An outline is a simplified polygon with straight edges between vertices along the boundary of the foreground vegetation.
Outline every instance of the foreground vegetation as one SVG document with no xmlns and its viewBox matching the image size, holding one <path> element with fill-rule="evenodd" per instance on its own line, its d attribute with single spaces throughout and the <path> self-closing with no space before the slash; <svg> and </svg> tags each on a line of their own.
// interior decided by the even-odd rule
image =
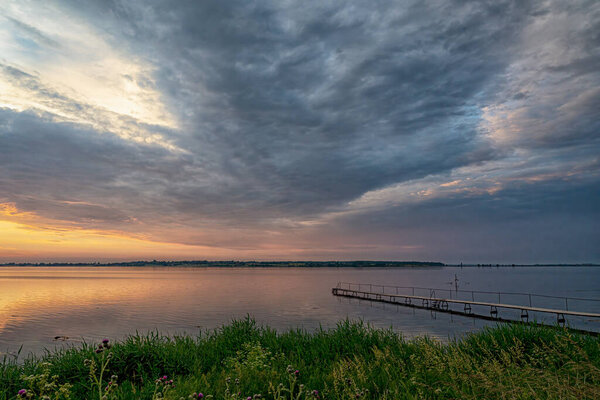
<svg viewBox="0 0 600 400">
<path fill-rule="evenodd" d="M 64 350 L 17 364 L 7 359 L 0 365 L 0 399 L 44 398 L 49 399 L 199 399 L 204 398 L 225 399 L 409 399 L 560 399 L 600 398 L 600 340 L 596 337 L 573 334 L 565 330 L 519 325 L 501 326 L 474 334 L 460 341 L 444 344 L 425 338 L 405 341 L 390 330 L 373 329 L 361 323 L 341 322 L 336 329 L 310 333 L 298 330 L 282 333 L 255 324 L 252 319 L 238 321 L 195 338 L 186 336 L 171 338 L 156 334 L 131 336 L 121 342 L 112 344 L 108 342 Z"/>
</svg>

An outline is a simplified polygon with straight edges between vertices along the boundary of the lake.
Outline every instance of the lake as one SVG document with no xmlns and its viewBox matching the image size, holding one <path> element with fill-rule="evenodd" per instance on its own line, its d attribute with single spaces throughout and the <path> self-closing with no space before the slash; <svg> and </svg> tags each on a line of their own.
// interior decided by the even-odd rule
<svg viewBox="0 0 600 400">
<path fill-rule="evenodd" d="M 382 268 L 378 269 L 342 268 L 244 268 L 110 267 L 0 267 L 0 353 L 15 354 L 22 345 L 21 355 L 85 341 L 97 341 L 103 338 L 118 339 L 127 334 L 157 330 L 166 334 L 196 334 L 201 329 L 216 328 L 236 318 L 253 317 L 261 324 L 267 324 L 277 329 L 300 328 L 311 330 L 335 326 L 336 322 L 344 318 L 361 319 L 378 327 L 391 327 L 407 337 L 426 335 L 445 341 L 496 323 L 460 316 L 335 297 L 330 292 L 339 281 L 452 289 L 456 276 L 460 290 L 523 292 L 572 297 L 600 298 L 600 267 L 568 267 L 464 267 Z M 600 303 L 584 302 L 570 306 L 583 311 L 600 312 Z M 560 307 L 564 302 L 553 303 L 549 298 L 546 303 L 536 305 Z M 594 324 L 598 321 L 575 321 L 579 324 Z"/>
</svg>

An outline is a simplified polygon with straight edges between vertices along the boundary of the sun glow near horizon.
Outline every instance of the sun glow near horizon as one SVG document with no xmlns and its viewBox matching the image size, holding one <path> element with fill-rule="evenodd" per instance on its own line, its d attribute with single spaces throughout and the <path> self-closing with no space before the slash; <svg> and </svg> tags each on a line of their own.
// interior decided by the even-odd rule
<svg viewBox="0 0 600 400">
<path fill-rule="evenodd" d="M 62 226 L 50 226 L 47 221 L 39 221 L 37 226 L 34 217 L 30 214 L 27 222 L 19 222 L 13 215 L 12 219 L 5 213 L 0 213 L 0 262 L 17 262 L 25 260 L 31 261 L 66 260 L 88 261 L 93 260 L 119 260 L 135 258 L 162 257 L 187 257 L 210 256 L 221 253 L 207 247 L 154 241 L 120 232 L 113 232 Z"/>
</svg>

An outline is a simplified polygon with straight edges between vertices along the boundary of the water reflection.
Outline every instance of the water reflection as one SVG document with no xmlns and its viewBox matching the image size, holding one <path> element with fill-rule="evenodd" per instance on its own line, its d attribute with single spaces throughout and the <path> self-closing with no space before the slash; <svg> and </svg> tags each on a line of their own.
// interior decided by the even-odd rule
<svg viewBox="0 0 600 400">
<path fill-rule="evenodd" d="M 97 340 L 104 337 L 117 338 L 136 331 L 158 330 L 168 334 L 195 333 L 200 329 L 217 327 L 233 319 L 252 315 L 261 323 L 266 323 L 278 329 L 330 327 L 343 318 L 361 318 L 379 327 L 394 327 L 407 336 L 426 334 L 442 339 L 474 330 L 489 323 L 467 318 L 438 314 L 434 319 L 429 311 L 334 298 L 329 290 L 340 280 L 386 284 L 445 287 L 457 276 L 469 289 L 527 291 L 556 294 L 592 297 L 599 295 L 600 269 L 588 268 L 463 268 L 352 269 L 264 268 L 259 269 L 67 267 L 40 268 L 2 267 L 0 271 L 0 351 L 14 351 L 24 344 L 24 352 L 35 351 L 56 346 L 55 337 L 68 337 L 67 343 L 83 340 Z"/>
</svg>

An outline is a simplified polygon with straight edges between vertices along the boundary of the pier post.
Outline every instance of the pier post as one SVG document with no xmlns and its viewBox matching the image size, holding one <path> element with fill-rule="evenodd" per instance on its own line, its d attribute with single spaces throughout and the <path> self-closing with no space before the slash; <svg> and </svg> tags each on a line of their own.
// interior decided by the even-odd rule
<svg viewBox="0 0 600 400">
<path fill-rule="evenodd" d="M 493 318 L 497 318 L 498 316 L 498 311 L 496 306 L 490 306 L 490 316 Z"/>
</svg>

